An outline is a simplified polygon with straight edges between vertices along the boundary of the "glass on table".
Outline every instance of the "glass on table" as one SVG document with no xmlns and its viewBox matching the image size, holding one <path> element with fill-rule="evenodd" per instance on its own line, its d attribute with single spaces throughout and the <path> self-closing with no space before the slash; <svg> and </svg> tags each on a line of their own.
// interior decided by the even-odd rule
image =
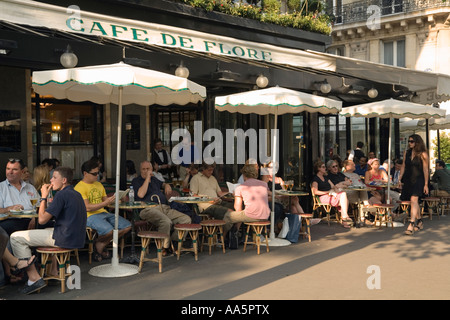
<svg viewBox="0 0 450 320">
<path fill-rule="evenodd" d="M 34 210 L 36 210 L 36 206 L 38 199 L 33 197 L 34 198 L 30 198 L 30 201 L 32 206 Z"/>
</svg>

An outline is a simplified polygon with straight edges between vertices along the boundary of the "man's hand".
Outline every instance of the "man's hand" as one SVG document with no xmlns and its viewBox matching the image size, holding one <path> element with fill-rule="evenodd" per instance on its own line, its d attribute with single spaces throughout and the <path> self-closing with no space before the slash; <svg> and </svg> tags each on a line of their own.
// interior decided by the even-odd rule
<svg viewBox="0 0 450 320">
<path fill-rule="evenodd" d="M 41 197 L 43 198 L 47 198 L 50 192 L 51 192 L 52 186 L 51 184 L 44 184 L 41 188 Z"/>
<path fill-rule="evenodd" d="M 172 189 L 170 185 L 171 184 L 165 183 L 164 187 L 164 191 L 167 198 L 169 198 L 169 196 L 170 196 L 172 192 Z"/>
</svg>

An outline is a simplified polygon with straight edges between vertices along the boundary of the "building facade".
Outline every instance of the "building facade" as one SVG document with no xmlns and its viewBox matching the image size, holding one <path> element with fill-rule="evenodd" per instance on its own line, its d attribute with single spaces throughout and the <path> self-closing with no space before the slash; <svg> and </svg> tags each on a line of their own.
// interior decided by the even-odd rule
<svg viewBox="0 0 450 320">
<path fill-rule="evenodd" d="M 439 0 L 366 0 L 362 1 L 340 0 L 328 1 L 328 12 L 334 16 L 334 22 L 332 36 L 332 44 L 327 48 L 327 52 L 347 57 L 409 69 L 450 75 L 450 2 Z M 413 133 L 400 125 L 401 121 L 396 121 L 396 135 L 393 140 L 396 145 L 392 146 L 397 158 L 400 154 L 400 150 L 406 148 L 406 135 Z M 418 103 L 429 104 L 447 100 L 449 96 L 441 96 L 431 92 L 416 92 L 411 100 Z M 357 127 L 355 131 L 356 139 L 360 139 L 364 133 L 362 120 L 353 119 Z M 379 155 L 383 153 L 380 147 L 380 141 L 376 139 L 368 143 Z M 425 137 L 425 128 L 421 131 Z"/>
</svg>

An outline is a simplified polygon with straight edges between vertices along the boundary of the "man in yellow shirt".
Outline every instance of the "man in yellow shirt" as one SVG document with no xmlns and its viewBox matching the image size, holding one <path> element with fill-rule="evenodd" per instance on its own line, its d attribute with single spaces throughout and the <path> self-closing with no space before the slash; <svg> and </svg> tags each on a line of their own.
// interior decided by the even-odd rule
<svg viewBox="0 0 450 320">
<path fill-rule="evenodd" d="M 110 257 L 109 253 L 104 248 L 113 240 L 113 231 L 115 223 L 115 215 L 109 212 L 104 208 L 115 201 L 115 195 L 108 197 L 106 193 L 105 189 L 101 183 L 96 180 L 99 173 L 99 166 L 97 161 L 93 160 L 90 160 L 82 164 L 83 179 L 73 188 L 81 194 L 86 206 L 87 212 L 87 226 L 97 231 L 98 237 L 95 246 L 94 260 L 98 261 L 98 262 Z M 119 216 L 119 221 L 118 225 L 119 233 L 119 238 L 131 230 L 131 223 L 124 218 Z"/>
</svg>

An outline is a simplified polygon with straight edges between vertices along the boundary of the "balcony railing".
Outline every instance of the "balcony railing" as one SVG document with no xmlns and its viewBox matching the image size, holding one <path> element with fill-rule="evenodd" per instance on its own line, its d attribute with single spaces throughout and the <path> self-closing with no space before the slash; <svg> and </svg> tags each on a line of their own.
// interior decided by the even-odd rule
<svg viewBox="0 0 450 320">
<path fill-rule="evenodd" d="M 415 12 L 427 9 L 446 7 L 450 8 L 450 0 L 373 0 L 365 0 L 339 6 L 331 7 L 327 9 L 327 14 L 334 18 L 334 24 L 342 24 L 366 21 L 375 14 L 379 14 L 383 16 L 405 13 Z M 368 10 L 370 6 L 377 6 L 372 10 Z"/>
</svg>

